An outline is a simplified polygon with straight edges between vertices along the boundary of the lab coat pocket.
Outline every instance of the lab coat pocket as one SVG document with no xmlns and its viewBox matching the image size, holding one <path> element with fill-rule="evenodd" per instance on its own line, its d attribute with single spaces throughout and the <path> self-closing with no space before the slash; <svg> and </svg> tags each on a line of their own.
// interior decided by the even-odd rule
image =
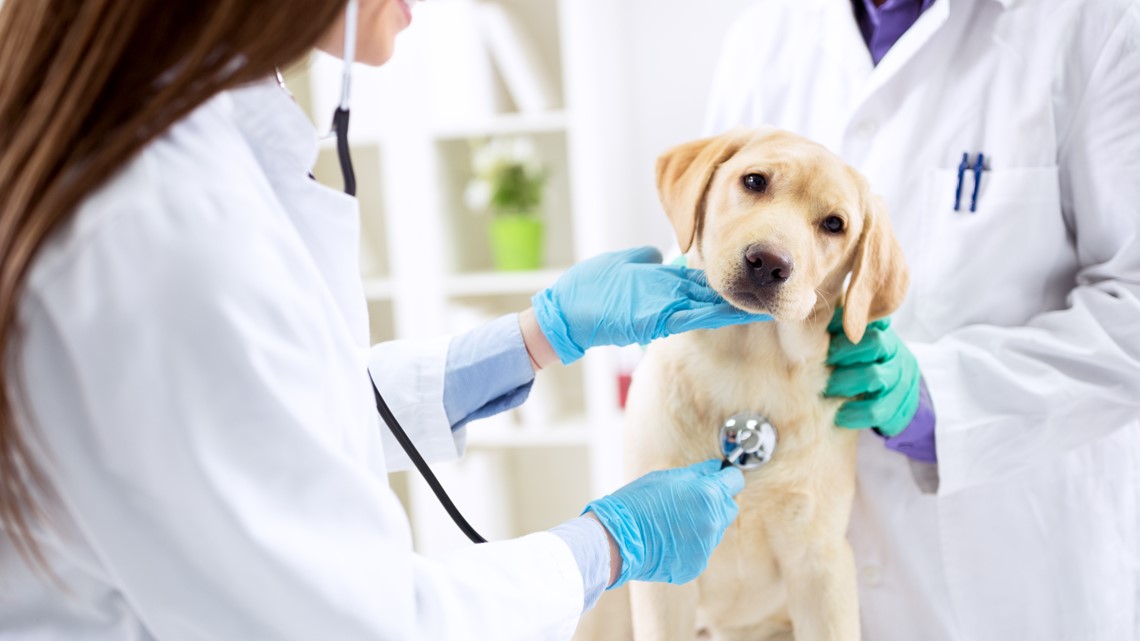
<svg viewBox="0 0 1140 641">
<path fill-rule="evenodd" d="M 938 168 L 926 174 L 926 208 L 923 219 L 923 250 L 912 265 L 912 292 L 916 316 L 934 337 L 963 326 L 978 323 L 1006 326 L 1019 325 L 1043 309 L 1057 308 L 1063 301 L 1054 301 L 1050 285 L 1068 262 L 1064 259 L 1070 245 L 1062 212 L 1057 170 L 1056 166 L 1028 168 L 999 168 L 983 172 L 978 190 L 976 211 L 969 211 L 975 185 L 972 171 L 965 172 L 959 209 L 954 208 L 958 171 Z"/>
</svg>

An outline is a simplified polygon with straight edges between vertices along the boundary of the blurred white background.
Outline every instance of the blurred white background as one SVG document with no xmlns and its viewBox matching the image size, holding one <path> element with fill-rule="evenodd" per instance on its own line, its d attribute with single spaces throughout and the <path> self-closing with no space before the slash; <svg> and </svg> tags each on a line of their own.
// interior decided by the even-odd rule
<svg viewBox="0 0 1140 641">
<path fill-rule="evenodd" d="M 563 268 L 601 252 L 635 245 L 654 244 L 667 253 L 673 246 L 672 233 L 657 202 L 653 171 L 656 157 L 671 145 L 701 136 L 707 95 L 721 42 L 731 22 L 752 0 L 433 0 L 417 5 L 412 26 L 399 37 L 393 61 L 379 69 L 356 67 L 353 87 L 351 140 L 355 159 L 364 238 L 360 256 L 376 341 L 435 336 L 457 332 L 529 305 L 529 296 L 554 280 Z M 589 500 L 622 484 L 620 388 L 639 352 L 602 349 L 569 368 L 555 367 L 540 373 L 530 399 L 521 409 L 467 426 L 468 454 L 459 462 L 434 467 L 472 524 L 491 540 L 520 535 L 575 517 Z M 495 270 L 488 239 L 488 216 L 469 211 L 462 196 L 471 174 L 471 143 L 497 136 L 522 136 L 531 139 L 549 173 L 541 215 L 545 229 L 543 262 L 531 271 Z M 397 473 L 392 483 L 411 515 L 417 548 L 429 556 L 466 543 L 419 478 Z M 328 126 L 340 92 L 340 62 L 320 55 L 288 72 L 288 85 L 322 130 Z M 621 590 L 608 596 L 582 624 L 577 640 L 629 639 Z M 325 142 L 315 173 L 320 180 L 339 187 L 340 180 L 331 140 Z"/>
</svg>

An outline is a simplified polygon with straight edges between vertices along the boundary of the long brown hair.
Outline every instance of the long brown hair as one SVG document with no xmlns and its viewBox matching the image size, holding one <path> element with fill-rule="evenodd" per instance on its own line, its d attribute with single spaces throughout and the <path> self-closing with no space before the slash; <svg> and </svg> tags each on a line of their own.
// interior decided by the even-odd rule
<svg viewBox="0 0 1140 641">
<path fill-rule="evenodd" d="M 83 197 L 101 184 L 151 140 L 217 92 L 270 75 L 275 67 L 300 59 L 335 22 L 346 0 L 0 0 L 0 521 L 23 557 L 44 561 L 31 535 L 31 520 L 40 514 L 37 498 L 51 494 L 43 472 L 31 455 L 29 426 L 18 427 L 14 409 L 19 380 L 14 380 L 18 328 L 15 321 L 23 282 L 35 255 L 52 232 L 68 220 Z"/>
</svg>

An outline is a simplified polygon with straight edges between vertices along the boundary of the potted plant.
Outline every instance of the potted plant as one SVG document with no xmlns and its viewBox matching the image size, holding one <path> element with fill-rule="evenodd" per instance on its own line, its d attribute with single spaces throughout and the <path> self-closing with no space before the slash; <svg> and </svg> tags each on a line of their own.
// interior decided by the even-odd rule
<svg viewBox="0 0 1140 641">
<path fill-rule="evenodd" d="M 496 138 L 472 146 L 472 175 L 464 195 L 468 207 L 476 212 L 487 212 L 490 216 L 488 229 L 495 268 L 502 270 L 534 270 L 542 265 L 543 227 L 541 208 L 547 173 L 539 157 L 533 140 L 526 137 Z"/>
</svg>

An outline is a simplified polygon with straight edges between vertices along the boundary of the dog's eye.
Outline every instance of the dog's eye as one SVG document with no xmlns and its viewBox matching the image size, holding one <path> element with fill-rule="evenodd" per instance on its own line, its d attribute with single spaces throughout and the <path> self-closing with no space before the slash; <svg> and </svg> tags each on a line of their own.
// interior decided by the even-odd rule
<svg viewBox="0 0 1140 641">
<path fill-rule="evenodd" d="M 768 180 L 764 175 L 752 173 L 744 176 L 742 180 L 744 187 L 750 191 L 758 193 L 763 193 L 766 189 L 768 185 Z"/>
<path fill-rule="evenodd" d="M 829 215 L 822 222 L 823 229 L 830 233 L 837 234 L 842 232 L 845 228 L 844 220 L 838 216 L 834 215 Z"/>
</svg>

